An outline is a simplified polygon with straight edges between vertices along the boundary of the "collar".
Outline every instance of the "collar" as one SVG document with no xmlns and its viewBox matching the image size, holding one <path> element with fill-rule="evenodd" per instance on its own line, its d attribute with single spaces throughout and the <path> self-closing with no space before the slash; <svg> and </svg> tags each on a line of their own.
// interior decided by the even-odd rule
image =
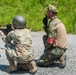
<svg viewBox="0 0 76 75">
<path fill-rule="evenodd" d="M 55 20 L 53 19 L 57 18 L 57 16 L 53 16 L 55 17 L 52 17 L 50 21 Z"/>
</svg>

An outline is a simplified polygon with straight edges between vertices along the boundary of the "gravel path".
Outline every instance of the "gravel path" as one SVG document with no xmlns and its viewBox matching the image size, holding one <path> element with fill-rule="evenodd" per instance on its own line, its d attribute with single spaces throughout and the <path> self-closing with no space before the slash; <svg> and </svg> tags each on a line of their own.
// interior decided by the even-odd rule
<svg viewBox="0 0 76 75">
<path fill-rule="evenodd" d="M 66 66 L 64 69 L 60 69 L 58 66 L 58 64 L 52 65 L 54 66 L 44 67 L 38 67 L 38 70 L 36 74 L 34 75 L 76 75 L 76 35 L 69 34 L 67 37 L 68 39 L 68 48 L 65 54 L 67 55 Z M 1 39 L 0 37 L 0 55 L 1 53 L 0 62 L 0 75 L 32 75 L 28 72 L 23 70 L 19 70 L 15 72 L 11 73 L 7 73 L 6 70 L 8 67 L 8 60 L 7 62 L 5 54 L 4 45 L 5 44 Z M 33 36 L 32 40 L 33 38 L 33 44 L 32 44 L 35 54 L 35 60 L 39 60 L 37 59 L 43 54 L 44 48 L 43 41 L 42 40 L 42 36 L 46 34 L 43 32 L 32 32 L 32 38 Z"/>
</svg>

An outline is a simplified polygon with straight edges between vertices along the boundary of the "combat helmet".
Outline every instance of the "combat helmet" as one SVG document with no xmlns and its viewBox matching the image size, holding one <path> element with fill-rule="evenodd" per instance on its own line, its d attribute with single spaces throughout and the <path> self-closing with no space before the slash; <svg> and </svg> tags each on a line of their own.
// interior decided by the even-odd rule
<svg viewBox="0 0 76 75">
<path fill-rule="evenodd" d="M 19 29 L 23 29 L 26 25 L 26 21 L 24 17 L 19 15 L 17 16 L 15 16 L 12 21 L 12 24 L 14 28 Z"/>
</svg>

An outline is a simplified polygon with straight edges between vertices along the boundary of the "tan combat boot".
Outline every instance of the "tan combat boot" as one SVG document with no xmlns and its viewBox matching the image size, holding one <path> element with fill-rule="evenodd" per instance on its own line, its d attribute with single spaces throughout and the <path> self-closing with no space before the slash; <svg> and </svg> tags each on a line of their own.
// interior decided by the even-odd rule
<svg viewBox="0 0 76 75">
<path fill-rule="evenodd" d="M 37 71 L 37 69 L 35 61 L 31 61 L 30 63 L 26 64 L 26 67 L 30 70 L 32 74 L 35 74 Z"/>
<path fill-rule="evenodd" d="M 7 60 L 9 61 L 9 65 L 10 65 L 8 69 L 7 68 L 7 72 L 11 72 L 17 70 L 17 67 L 16 69 L 15 64 L 13 60 Z"/>
<path fill-rule="evenodd" d="M 63 68 L 66 66 L 66 56 L 62 55 L 60 58 L 60 66 L 58 67 Z"/>
</svg>

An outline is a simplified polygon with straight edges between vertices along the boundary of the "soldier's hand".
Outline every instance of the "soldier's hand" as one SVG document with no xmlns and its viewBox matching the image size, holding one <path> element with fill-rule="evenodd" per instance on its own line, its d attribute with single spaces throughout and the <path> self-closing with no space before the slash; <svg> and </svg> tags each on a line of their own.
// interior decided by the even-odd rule
<svg viewBox="0 0 76 75">
<path fill-rule="evenodd" d="M 43 23 L 47 28 L 47 25 L 48 21 L 46 16 L 45 16 L 42 21 L 43 21 Z"/>
</svg>

